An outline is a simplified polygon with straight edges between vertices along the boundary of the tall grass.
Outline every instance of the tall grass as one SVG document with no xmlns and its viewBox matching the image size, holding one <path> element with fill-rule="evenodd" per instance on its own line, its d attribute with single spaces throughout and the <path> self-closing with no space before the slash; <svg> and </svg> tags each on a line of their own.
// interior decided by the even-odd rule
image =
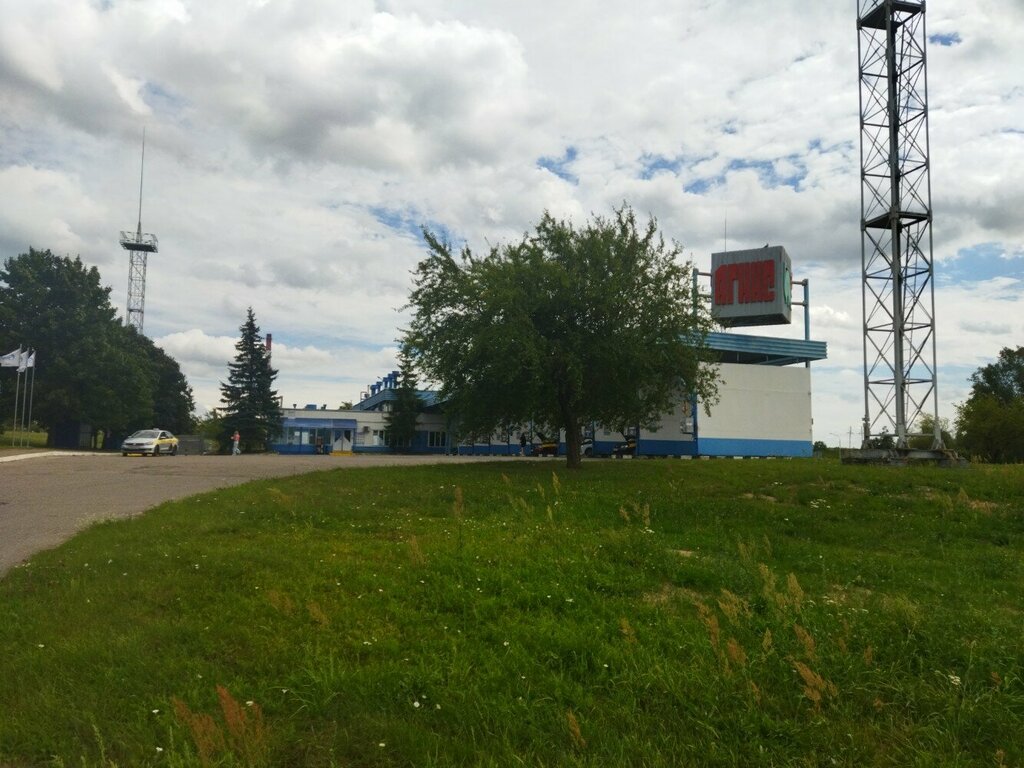
<svg viewBox="0 0 1024 768">
<path fill-rule="evenodd" d="M 168 504 L 142 517 L 93 528 L 0 580 L 0 763 L 86 765 L 1022 765 L 1023 761 L 1024 469 L 986 466 L 964 470 L 858 468 L 811 460 L 752 462 L 594 462 L 572 475 L 539 463 L 339 471 L 263 482 Z"/>
</svg>

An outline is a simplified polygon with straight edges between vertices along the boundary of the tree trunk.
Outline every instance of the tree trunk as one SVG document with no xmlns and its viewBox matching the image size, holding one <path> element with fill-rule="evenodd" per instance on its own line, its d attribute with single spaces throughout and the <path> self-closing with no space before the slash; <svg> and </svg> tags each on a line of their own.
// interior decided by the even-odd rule
<svg viewBox="0 0 1024 768">
<path fill-rule="evenodd" d="M 579 425 L 579 420 L 577 414 L 569 408 L 563 408 L 563 415 L 564 426 L 566 433 L 566 438 L 567 469 L 581 469 L 581 437 Z"/>
</svg>

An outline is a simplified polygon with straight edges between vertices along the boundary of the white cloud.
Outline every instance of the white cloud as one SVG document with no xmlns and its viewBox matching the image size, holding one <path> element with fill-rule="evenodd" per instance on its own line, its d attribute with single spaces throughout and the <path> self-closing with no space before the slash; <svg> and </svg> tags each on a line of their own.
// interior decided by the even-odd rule
<svg viewBox="0 0 1024 768">
<path fill-rule="evenodd" d="M 86 262 L 100 240 L 96 222 L 107 214 L 104 206 L 90 199 L 86 183 L 81 179 L 62 171 L 12 164 L 0 168 L 0 187 L 3 191 L 4 202 L 0 209 L 0 244 L 5 250 L 4 257 L 27 251 L 30 246 L 72 256 L 82 254 Z"/>
<path fill-rule="evenodd" d="M 126 77 L 110 64 L 104 64 L 101 69 L 110 80 L 117 94 L 133 112 L 142 117 L 147 117 L 152 114 L 152 110 L 145 102 L 140 93 L 144 83 L 142 79 Z"/>
</svg>

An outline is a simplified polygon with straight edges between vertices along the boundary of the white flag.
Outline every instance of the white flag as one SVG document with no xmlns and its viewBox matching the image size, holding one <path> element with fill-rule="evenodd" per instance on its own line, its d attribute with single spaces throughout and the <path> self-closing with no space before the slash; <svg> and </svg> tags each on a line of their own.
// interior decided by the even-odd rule
<svg viewBox="0 0 1024 768">
<path fill-rule="evenodd" d="M 28 368 L 34 368 L 35 364 L 36 356 L 36 351 L 33 350 L 29 356 L 25 366 Z"/>
<path fill-rule="evenodd" d="M 24 373 L 28 366 L 29 352 L 28 348 L 21 353 L 19 358 L 18 367 L 18 373 Z"/>
<path fill-rule="evenodd" d="M 20 364 L 21 348 L 19 347 L 18 349 L 11 352 L 0 357 L 0 367 L 16 367 Z"/>
</svg>

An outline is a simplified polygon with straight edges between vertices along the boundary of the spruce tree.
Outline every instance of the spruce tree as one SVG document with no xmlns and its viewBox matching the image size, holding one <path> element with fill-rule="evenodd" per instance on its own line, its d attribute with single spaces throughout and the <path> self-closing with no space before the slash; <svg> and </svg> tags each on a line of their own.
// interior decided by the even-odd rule
<svg viewBox="0 0 1024 768">
<path fill-rule="evenodd" d="M 423 405 L 416 388 L 417 384 L 412 362 L 407 350 L 403 347 L 399 355 L 399 380 L 395 392 L 396 398 L 385 418 L 391 450 L 406 452 L 411 448 L 416 434 L 417 419 L 422 409 Z"/>
<path fill-rule="evenodd" d="M 272 439 L 281 433 L 283 418 L 277 393 L 272 387 L 278 372 L 271 367 L 269 354 L 255 319 L 253 309 L 249 306 L 246 321 L 240 327 L 241 337 L 235 346 L 237 353 L 233 362 L 229 363 L 228 381 L 220 385 L 224 410 L 221 438 L 222 445 L 230 446 L 233 433 L 237 430 L 240 434 L 242 451 L 266 451 Z"/>
</svg>

